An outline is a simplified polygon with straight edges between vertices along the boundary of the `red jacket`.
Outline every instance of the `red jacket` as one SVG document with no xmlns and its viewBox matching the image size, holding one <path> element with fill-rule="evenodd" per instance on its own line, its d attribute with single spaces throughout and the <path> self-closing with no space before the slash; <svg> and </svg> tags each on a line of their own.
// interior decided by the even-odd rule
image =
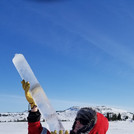
<svg viewBox="0 0 134 134">
<path fill-rule="evenodd" d="M 41 114 L 40 114 L 39 110 L 36 112 L 31 112 L 30 110 L 28 117 L 28 134 L 50 134 L 50 132 L 45 128 L 43 128 L 40 122 L 40 118 Z"/>
<path fill-rule="evenodd" d="M 90 130 L 89 134 L 106 134 L 107 130 L 108 130 L 109 124 L 107 118 L 102 115 L 101 113 L 97 113 L 97 121 L 95 125 L 91 131 Z"/>
<path fill-rule="evenodd" d="M 28 123 L 28 134 L 46 134 L 50 134 L 50 133 L 47 129 L 42 127 L 40 123 L 40 121 L 32 123 Z M 46 131 L 43 131 L 44 130 Z M 45 133 L 43 133 L 43 132 L 44 132 Z"/>
<path fill-rule="evenodd" d="M 36 122 L 32 122 L 30 123 L 29 121 L 28 126 L 28 134 L 41 134 L 41 133 L 43 129 L 43 128 L 40 123 L 40 121 Z"/>
</svg>

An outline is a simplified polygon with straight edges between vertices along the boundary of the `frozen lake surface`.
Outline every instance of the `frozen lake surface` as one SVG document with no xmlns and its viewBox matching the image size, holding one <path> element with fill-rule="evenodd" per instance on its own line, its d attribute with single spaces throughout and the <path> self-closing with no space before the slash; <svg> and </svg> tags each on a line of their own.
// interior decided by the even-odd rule
<svg viewBox="0 0 134 134">
<path fill-rule="evenodd" d="M 0 133 L 3 134 L 26 134 L 28 133 L 27 128 L 28 127 L 26 122 L 4 122 L 2 123 L 1 121 L 0 126 Z M 134 122 L 128 121 L 117 121 L 115 122 L 110 122 L 109 125 L 109 129 L 107 133 L 108 134 L 134 134 Z M 63 124 L 66 130 L 70 130 L 73 123 L 74 122 L 63 122 Z M 44 123 L 45 122 L 42 122 L 42 126 Z"/>
</svg>

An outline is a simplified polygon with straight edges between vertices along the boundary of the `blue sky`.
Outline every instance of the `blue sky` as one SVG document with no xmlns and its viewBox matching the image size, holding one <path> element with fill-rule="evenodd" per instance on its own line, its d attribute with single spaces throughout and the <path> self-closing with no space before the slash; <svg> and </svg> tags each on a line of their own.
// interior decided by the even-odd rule
<svg viewBox="0 0 134 134">
<path fill-rule="evenodd" d="M 0 63 L 0 103 L 1 105 L 0 112 L 12 112 L 23 111 L 27 109 L 27 102 L 24 96 L 24 92 L 21 86 L 21 79 L 12 62 L 12 59 L 16 53 L 22 53 L 29 63 L 38 80 L 45 91 L 53 107 L 57 110 L 65 109 L 75 105 L 80 106 L 95 106 L 102 105 L 121 108 L 134 112 L 134 104 L 133 100 L 134 88 L 134 38 L 133 39 L 134 31 L 134 2 L 131 0 L 74 0 L 0 0 Z"/>
</svg>

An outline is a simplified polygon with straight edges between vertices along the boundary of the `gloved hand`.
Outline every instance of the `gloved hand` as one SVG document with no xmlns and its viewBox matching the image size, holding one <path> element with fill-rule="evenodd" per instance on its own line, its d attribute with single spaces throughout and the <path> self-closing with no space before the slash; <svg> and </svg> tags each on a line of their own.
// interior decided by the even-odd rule
<svg viewBox="0 0 134 134">
<path fill-rule="evenodd" d="M 23 80 L 21 81 L 22 85 L 22 86 L 25 92 L 25 96 L 27 100 L 31 106 L 32 109 L 34 106 L 37 106 L 34 101 L 29 91 L 30 87 L 30 83 L 29 82 L 25 82 L 25 80 Z"/>
<path fill-rule="evenodd" d="M 56 129 L 55 131 L 51 131 L 51 134 L 63 134 L 63 130 L 59 130 L 59 133 L 57 133 Z M 69 134 L 68 130 L 66 130 L 64 134 Z"/>
</svg>

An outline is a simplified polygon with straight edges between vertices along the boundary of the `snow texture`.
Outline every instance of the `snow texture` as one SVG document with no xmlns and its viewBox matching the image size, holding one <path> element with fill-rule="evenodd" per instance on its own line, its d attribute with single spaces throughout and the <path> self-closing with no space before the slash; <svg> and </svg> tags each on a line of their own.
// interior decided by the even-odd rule
<svg viewBox="0 0 134 134">
<path fill-rule="evenodd" d="M 24 122 L 3 122 L 5 123 L 0 123 L 0 134 L 27 134 L 28 132 L 27 130 L 28 126 L 26 122 L 22 123 Z M 133 134 L 134 132 L 134 122 L 128 121 L 117 121 L 115 122 L 109 122 L 109 130 L 108 130 L 107 134 Z M 63 124 L 66 130 L 70 130 L 73 123 L 74 122 L 70 122 L 71 121 L 67 122 L 63 122 Z M 42 122 L 43 127 L 44 126 L 44 122 Z"/>
</svg>

